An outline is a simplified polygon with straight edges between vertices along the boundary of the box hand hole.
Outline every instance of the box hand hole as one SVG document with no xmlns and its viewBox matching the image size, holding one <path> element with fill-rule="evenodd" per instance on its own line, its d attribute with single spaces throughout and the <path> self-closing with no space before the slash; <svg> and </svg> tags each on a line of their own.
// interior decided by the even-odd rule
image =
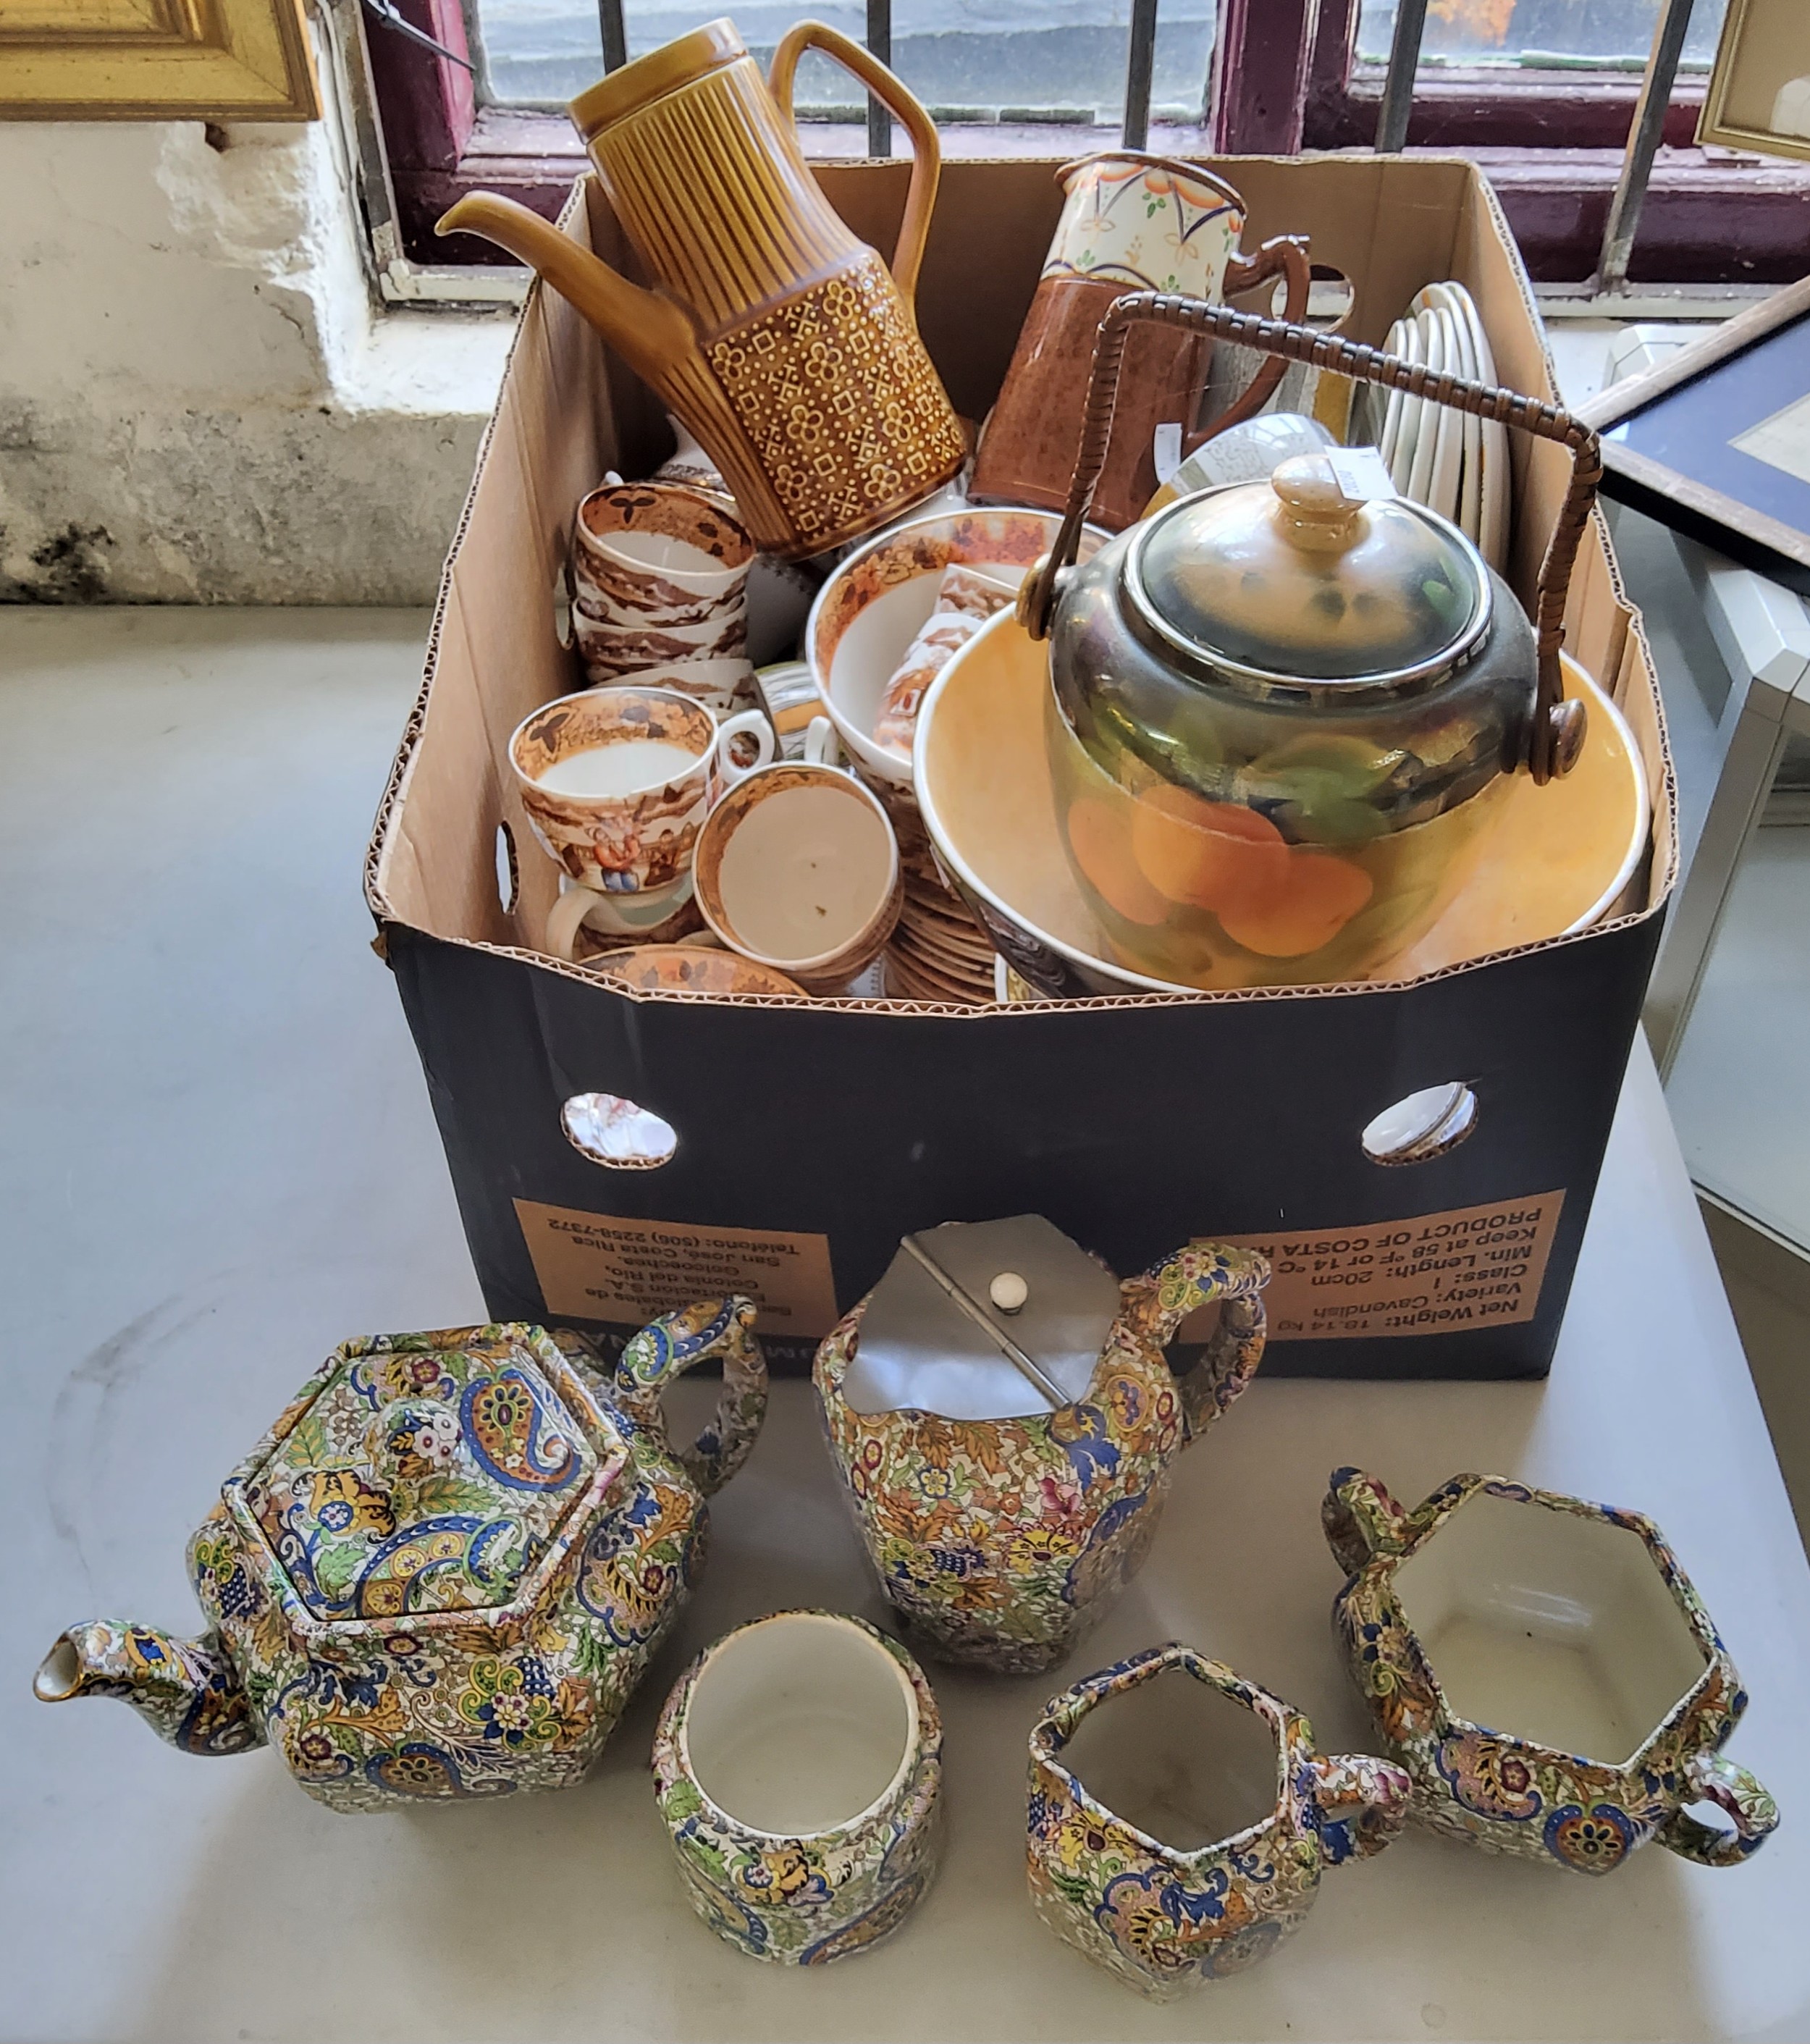
<svg viewBox="0 0 1810 2044">
<path fill-rule="evenodd" d="M 1479 1106 L 1475 1092 L 1463 1082 L 1452 1082 L 1415 1091 L 1382 1111 L 1366 1126 L 1360 1139 L 1365 1154 L 1373 1162 L 1390 1166 L 1416 1164 L 1445 1155 L 1474 1132 Z"/>
<path fill-rule="evenodd" d="M 571 652 L 577 644 L 574 612 L 576 600 L 570 555 L 562 558 L 555 575 L 552 593 L 552 619 L 555 640 L 562 649 Z"/>
<path fill-rule="evenodd" d="M 593 1162 L 615 1170 L 653 1170 L 669 1162 L 676 1152 L 678 1139 L 676 1131 L 663 1118 L 630 1100 L 605 1092 L 575 1093 L 566 1101 L 561 1110 L 561 1127 L 573 1147 Z"/>
<path fill-rule="evenodd" d="M 517 908 L 520 897 L 520 866 L 513 832 L 507 820 L 498 825 L 495 849 L 497 887 L 501 905 L 505 914 L 512 914 Z"/>
</svg>

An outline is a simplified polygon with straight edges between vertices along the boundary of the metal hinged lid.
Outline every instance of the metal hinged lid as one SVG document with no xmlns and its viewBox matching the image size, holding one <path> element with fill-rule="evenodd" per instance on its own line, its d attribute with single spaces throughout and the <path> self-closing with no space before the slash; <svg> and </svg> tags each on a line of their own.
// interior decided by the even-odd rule
<svg viewBox="0 0 1810 2044">
<path fill-rule="evenodd" d="M 1028 1215 L 984 1223 L 950 1223 L 908 1237 L 867 1303 L 843 1385 L 844 1401 L 856 1412 L 913 1408 L 961 1420 L 1001 1419 L 1044 1412 L 1085 1399 L 1106 1337 L 1120 1308 L 1120 1284 L 1108 1269 L 1041 1216 Z"/>
<path fill-rule="evenodd" d="M 1285 461 L 1269 482 L 1228 485 L 1179 501 L 1152 519 L 1125 558 L 1125 586 L 1137 610 L 1174 651 L 1208 663 L 1231 681 L 1246 673 L 1262 682 L 1405 683 L 1452 666 L 1475 644 L 1489 621 L 1490 585 L 1480 555 L 1455 525 L 1402 496 L 1366 497 L 1348 486 L 1324 455 Z"/>
</svg>

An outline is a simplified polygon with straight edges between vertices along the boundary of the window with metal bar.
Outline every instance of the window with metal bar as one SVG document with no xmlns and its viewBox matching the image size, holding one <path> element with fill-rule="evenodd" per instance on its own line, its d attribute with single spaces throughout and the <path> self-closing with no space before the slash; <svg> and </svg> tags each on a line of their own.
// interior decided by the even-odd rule
<svg viewBox="0 0 1810 2044">
<path fill-rule="evenodd" d="M 733 15 L 750 46 L 764 54 L 794 19 L 812 12 L 880 54 L 937 117 L 947 155 L 1031 154 L 1061 159 L 1120 144 L 1186 156 L 1389 146 L 1462 151 L 1490 175 L 1535 279 L 1585 281 L 1597 272 L 1640 92 L 1641 51 L 1667 0 L 747 0 Z M 551 217 L 584 162 L 562 106 L 601 74 L 714 16 L 719 0 L 325 0 L 343 27 L 361 17 L 371 106 L 366 202 L 398 255 L 437 265 L 495 263 L 501 252 L 478 242 L 436 243 L 431 224 L 460 192 L 479 185 L 509 193 Z M 1705 58 L 1728 0 L 1690 0 L 1674 86 L 1649 108 L 1654 156 L 1630 256 L 1633 276 L 1682 283 L 1778 281 L 1801 274 L 1810 250 L 1810 176 L 1798 165 L 1737 160 L 1693 146 Z M 811 156 L 894 154 L 891 122 L 838 68 L 813 53 L 801 64 L 796 96 Z"/>
<path fill-rule="evenodd" d="M 1139 9 L 1124 0 L 914 0 L 908 7 L 839 0 L 802 10 L 795 0 L 755 0 L 732 9 L 737 27 L 755 53 L 764 57 L 802 10 L 872 47 L 884 39 L 890 52 L 877 50 L 943 125 L 1013 122 L 1086 126 L 1118 125 L 1125 112 L 1130 36 Z M 558 110 L 603 71 L 610 17 L 620 21 L 627 56 L 637 57 L 723 12 L 721 6 L 636 0 L 620 7 L 587 0 L 470 0 L 469 25 L 482 54 L 480 93 L 486 105 Z M 1147 11 L 1155 31 L 1142 83 L 1157 118 L 1185 125 L 1201 120 L 1213 35 L 1215 0 L 1170 0 Z M 801 114 L 820 121 L 866 121 L 847 75 L 813 54 L 800 67 L 797 98 Z"/>
</svg>

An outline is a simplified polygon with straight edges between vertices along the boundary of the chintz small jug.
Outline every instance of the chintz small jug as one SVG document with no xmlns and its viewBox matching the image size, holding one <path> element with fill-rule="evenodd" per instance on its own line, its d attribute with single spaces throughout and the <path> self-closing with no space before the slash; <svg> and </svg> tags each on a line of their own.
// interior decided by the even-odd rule
<svg viewBox="0 0 1810 2044">
<path fill-rule="evenodd" d="M 1086 1679 L 1050 1702 L 1031 1733 L 1026 1858 L 1031 1901 L 1055 1935 L 1147 1999 L 1161 2003 L 1258 1963 L 1301 1924 L 1316 1897 L 1323 1871 L 1378 1852 L 1397 1835 L 1407 1815 L 1412 1786 L 1402 1769 L 1367 1754 L 1321 1755 L 1308 1718 L 1279 1698 L 1183 1644 L 1174 1643 L 1134 1656 Z"/>
<path fill-rule="evenodd" d="M 1322 1513 L 1328 1543 L 1348 1579 L 1335 1601 L 1334 1623 L 1354 1677 L 1392 1752 L 1414 1778 L 1414 1818 L 1431 1830 L 1483 1849 L 1593 1875 L 1611 1873 L 1650 1839 L 1705 1866 L 1736 1865 L 1762 1843 L 1779 1820 L 1774 1800 L 1750 1773 L 1720 1754 L 1748 1703 L 1739 1676 L 1701 1600 L 1653 1522 L 1643 1515 L 1483 1475 L 1459 1475 L 1409 1512 L 1374 1478 L 1348 1467 L 1334 1473 Z M 1733 1828 L 1706 1825 L 1687 1806 L 1720 1804 Z"/>
<path fill-rule="evenodd" d="M 905 1622 L 908 1637 L 935 1657 L 1012 1673 L 1040 1672 L 1056 1664 L 1109 1607 L 1149 1551 L 1178 1456 L 1240 1394 L 1264 1348 L 1266 1261 L 1250 1251 L 1197 1241 L 1121 1286 L 1084 1251 L 1036 1216 L 1008 1221 L 939 1228 L 908 1239 L 880 1287 L 855 1308 L 818 1349 L 813 1374 L 832 1447 L 885 1596 Z M 881 1312 L 902 1312 L 904 1287 L 953 1285 L 964 1301 L 947 1337 L 926 1320 L 905 1330 L 906 1343 L 954 1345 L 964 1324 L 982 1345 L 971 1364 L 936 1358 L 916 1377 L 919 1392 L 972 1417 L 891 1402 L 860 1354 L 865 1322 L 878 1335 Z M 1189 1313 L 1215 1306 L 1219 1320 L 1194 1367 L 1178 1377 L 1163 1352 Z M 1000 1335 L 1047 1385 L 1040 1402 L 1034 1381 L 1013 1385 L 1013 1367 L 984 1347 Z M 1005 1397 L 966 1400 L 964 1383 L 991 1366 L 1005 1371 Z M 1047 1298 L 1046 1345 L 1032 1326 Z M 1023 1291 L 1000 1289 L 1005 1277 L 1029 1279 Z"/>
<path fill-rule="evenodd" d="M 506 248 L 568 298 L 686 428 L 720 472 L 758 547 L 787 559 L 809 556 L 856 540 L 890 521 L 955 474 L 966 455 L 963 432 L 917 331 L 913 299 L 940 175 L 936 125 L 901 82 L 857 44 L 819 23 L 800 22 L 781 39 L 765 81 L 731 21 L 720 18 L 616 71 L 572 102 L 568 110 L 614 213 L 656 288 L 642 290 L 517 202 L 478 192 L 460 199 L 439 223 L 439 232 L 474 232 Z M 798 58 L 813 47 L 834 57 L 892 109 L 911 139 L 913 167 L 891 267 L 845 227 L 806 166 L 790 109 Z"/>
</svg>

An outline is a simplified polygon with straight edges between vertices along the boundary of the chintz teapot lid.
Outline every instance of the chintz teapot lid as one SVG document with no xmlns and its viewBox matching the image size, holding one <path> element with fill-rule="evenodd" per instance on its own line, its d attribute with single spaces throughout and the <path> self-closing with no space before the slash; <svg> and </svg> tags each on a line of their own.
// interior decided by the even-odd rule
<svg viewBox="0 0 1810 2044">
<path fill-rule="evenodd" d="M 502 1618 L 531 1608 L 587 1527 L 628 1457 L 626 1446 L 595 1408 L 582 1427 L 555 1385 L 568 1377 L 559 1350 L 540 1330 L 492 1329 L 460 1348 L 355 1344 L 332 1359 L 223 1489 L 225 1504 L 247 1540 L 267 1551 L 294 1593 L 289 1615 L 304 1628 L 444 1613 Z"/>
<path fill-rule="evenodd" d="M 858 1413 L 913 1408 L 962 1420 L 996 1420 L 1047 1412 L 1084 1400 L 1121 1302 L 1120 1283 L 1108 1268 L 1042 1216 L 1027 1215 L 982 1223 L 949 1223 L 905 1237 L 892 1263 L 865 1305 L 858 1343 L 842 1381 L 842 1399 Z"/>
</svg>

